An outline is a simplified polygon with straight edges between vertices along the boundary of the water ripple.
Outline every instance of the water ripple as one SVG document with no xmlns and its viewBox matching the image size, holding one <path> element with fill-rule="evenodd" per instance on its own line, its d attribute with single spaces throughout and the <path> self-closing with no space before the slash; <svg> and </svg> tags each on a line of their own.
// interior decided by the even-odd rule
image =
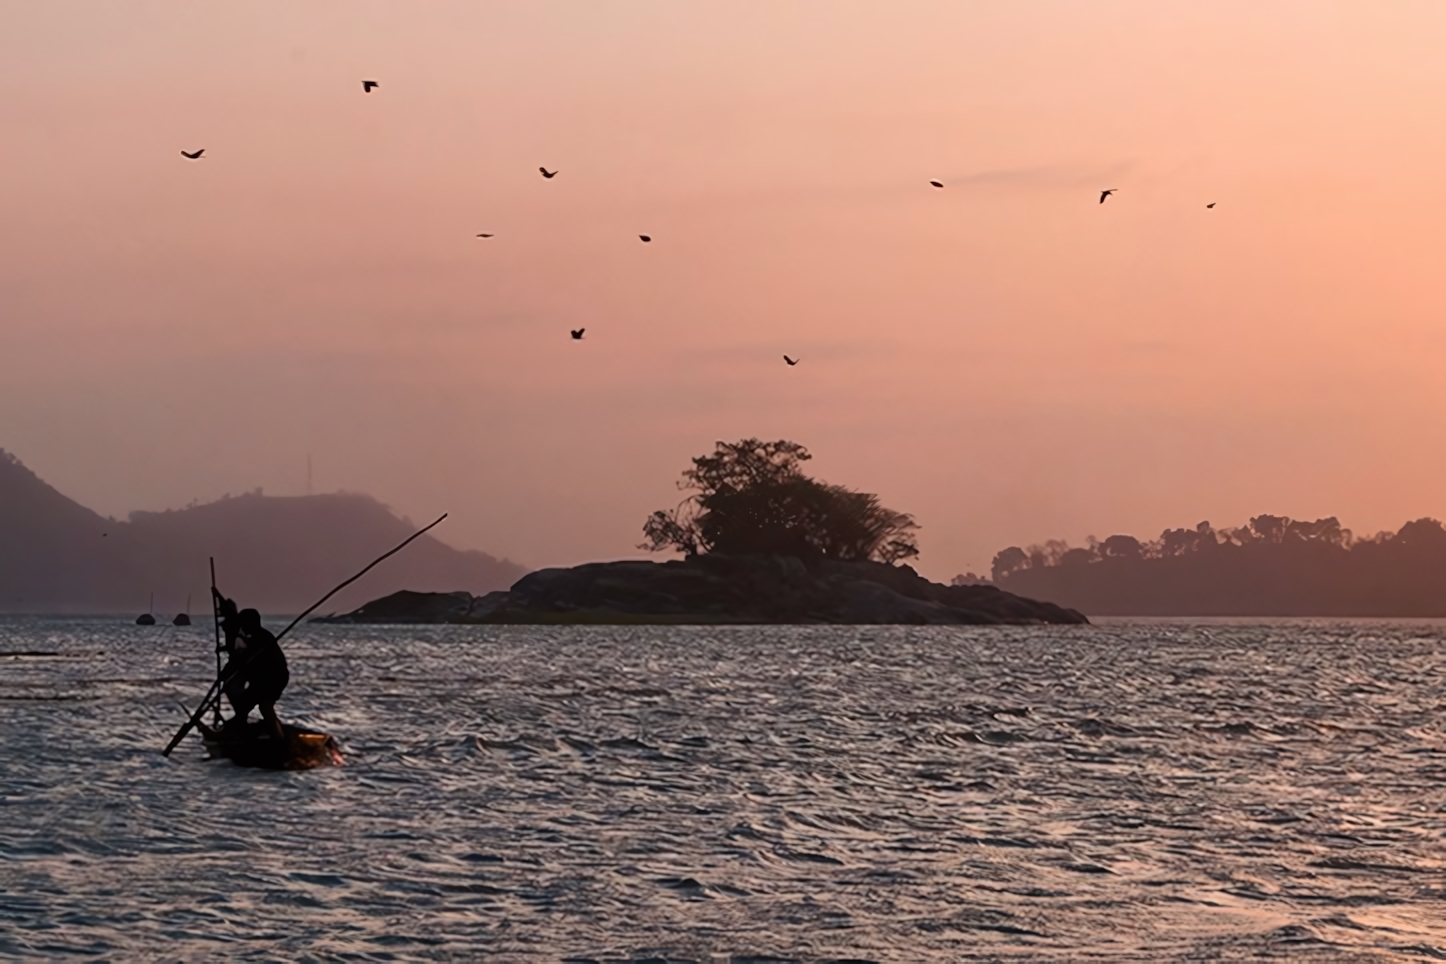
<svg viewBox="0 0 1446 964">
<path fill-rule="evenodd" d="M 1037 628 L 869 627 L 305 627 L 288 640 L 294 675 L 284 712 L 341 738 L 348 765 L 309 773 L 262 773 L 204 761 L 194 740 L 168 760 L 157 753 L 210 680 L 208 631 L 84 620 L 7 619 L 0 634 L 0 957 L 621 961 L 1198 960 L 1288 956 L 1327 960 L 1446 959 L 1446 743 L 1441 722 L 1443 626 L 1424 622 L 1149 623 Z"/>
</svg>

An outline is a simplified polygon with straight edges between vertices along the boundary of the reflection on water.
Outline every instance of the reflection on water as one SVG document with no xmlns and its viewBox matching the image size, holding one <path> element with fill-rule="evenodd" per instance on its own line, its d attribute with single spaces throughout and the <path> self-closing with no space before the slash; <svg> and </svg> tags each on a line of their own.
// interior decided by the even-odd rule
<svg viewBox="0 0 1446 964">
<path fill-rule="evenodd" d="M 306 627 L 287 640 L 293 678 L 282 712 L 340 737 L 347 766 L 303 773 L 269 773 L 204 762 L 194 737 L 168 761 L 158 752 L 211 680 L 210 628 L 136 627 L 108 621 L 10 619 L 0 623 L 0 653 L 0 681 L 0 957 L 91 954 L 112 956 L 588 961 L 1228 959 L 1270 954 L 1317 959 L 1446 958 L 1446 744 L 1443 739 L 1442 625 L 1385 623 L 1163 624 L 1028 628 Z"/>
</svg>

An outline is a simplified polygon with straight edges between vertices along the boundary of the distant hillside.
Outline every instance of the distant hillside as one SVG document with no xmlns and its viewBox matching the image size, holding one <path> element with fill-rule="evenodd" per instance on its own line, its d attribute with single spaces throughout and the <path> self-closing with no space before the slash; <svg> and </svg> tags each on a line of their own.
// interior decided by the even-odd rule
<svg viewBox="0 0 1446 964">
<path fill-rule="evenodd" d="M 250 494 L 179 510 L 132 513 L 127 523 L 106 519 L 62 495 L 0 449 L 0 612 L 142 612 L 155 591 L 157 613 L 168 616 L 184 608 L 190 593 L 192 614 L 209 613 L 208 557 L 215 556 L 221 589 L 242 603 L 272 613 L 297 612 L 416 529 L 374 499 L 353 493 L 284 498 Z M 398 590 L 484 592 L 507 588 L 527 571 L 521 566 L 480 552 L 456 550 L 427 534 L 327 603 L 325 610 L 347 611 L 374 597 Z"/>
<path fill-rule="evenodd" d="M 1261 514 L 1242 527 L 1217 530 L 1204 522 L 1192 529 L 1170 529 L 1149 543 L 1121 534 L 1074 549 L 1060 541 L 1000 551 L 993 563 L 994 582 L 1005 590 L 1077 609 L 1089 615 L 1309 616 L 1446 617 L 1446 528 L 1432 518 L 1405 523 L 1398 532 L 1357 539 L 1333 517 L 1309 522 Z"/>
</svg>

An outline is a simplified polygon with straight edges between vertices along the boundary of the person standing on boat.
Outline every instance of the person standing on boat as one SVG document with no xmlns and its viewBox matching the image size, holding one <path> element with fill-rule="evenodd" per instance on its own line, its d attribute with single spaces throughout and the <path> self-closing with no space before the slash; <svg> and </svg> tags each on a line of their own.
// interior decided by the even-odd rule
<svg viewBox="0 0 1446 964">
<path fill-rule="evenodd" d="M 230 658 L 223 670 L 224 691 L 235 712 L 227 726 L 244 726 L 252 709 L 257 707 L 278 738 L 285 735 L 274 707 L 289 682 L 289 671 L 284 654 L 275 636 L 262 626 L 260 614 L 254 609 L 235 610 L 235 603 L 223 599 L 225 646 Z"/>
</svg>

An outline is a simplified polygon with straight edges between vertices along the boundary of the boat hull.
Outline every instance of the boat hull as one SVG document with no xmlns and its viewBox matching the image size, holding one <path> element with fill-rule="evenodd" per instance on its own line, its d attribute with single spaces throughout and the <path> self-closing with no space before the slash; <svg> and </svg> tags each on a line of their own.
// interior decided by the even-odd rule
<svg viewBox="0 0 1446 964">
<path fill-rule="evenodd" d="M 327 733 L 283 723 L 284 739 L 278 739 L 265 721 L 250 721 L 243 727 L 212 728 L 203 723 L 198 726 L 211 759 L 228 759 L 240 766 L 279 770 L 302 770 L 325 766 L 339 765 L 343 762 L 335 739 Z"/>
</svg>

